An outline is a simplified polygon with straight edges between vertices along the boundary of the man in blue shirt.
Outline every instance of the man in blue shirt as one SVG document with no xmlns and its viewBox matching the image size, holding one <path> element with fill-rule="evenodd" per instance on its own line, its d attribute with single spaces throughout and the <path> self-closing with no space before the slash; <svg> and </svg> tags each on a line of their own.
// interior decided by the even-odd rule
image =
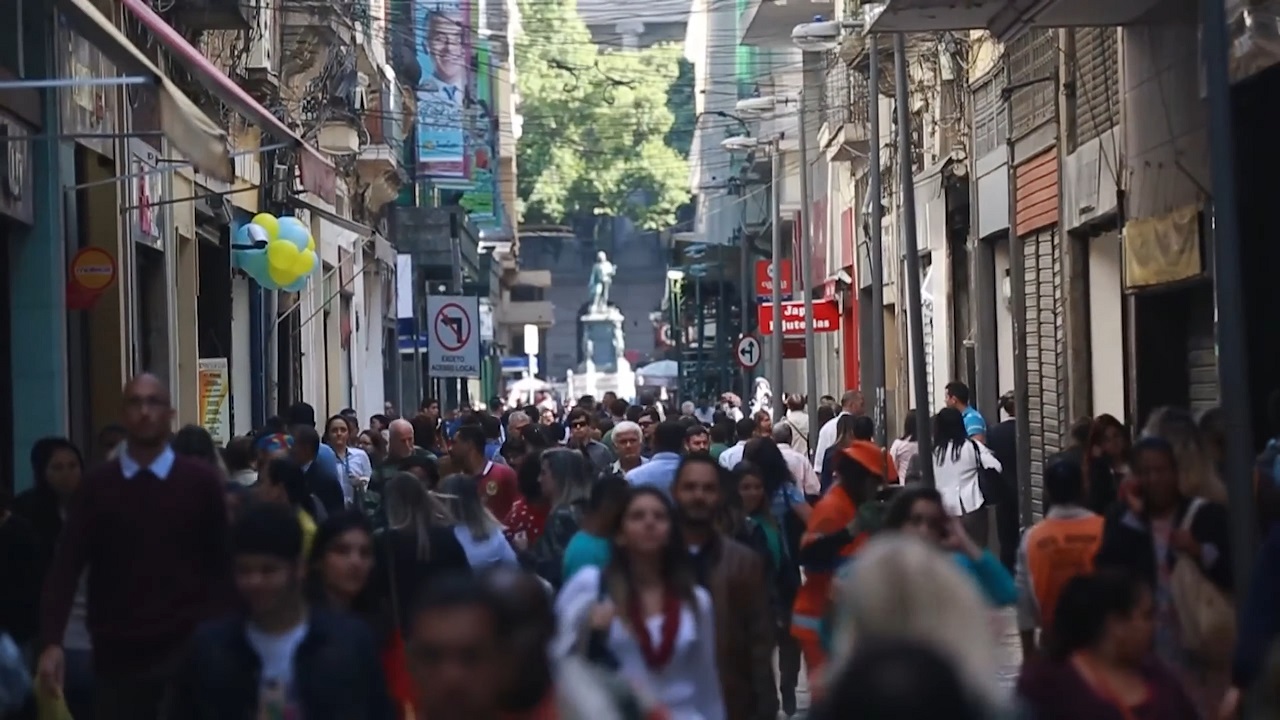
<svg viewBox="0 0 1280 720">
<path fill-rule="evenodd" d="M 670 496 L 670 490 L 680 463 L 686 430 L 684 425 L 676 421 L 665 421 L 658 424 L 653 434 L 653 448 L 655 452 L 648 462 L 637 467 L 627 473 L 626 478 L 634 486 L 654 486 Z"/>
<path fill-rule="evenodd" d="M 964 383 L 956 381 L 947 384 L 945 402 L 948 407 L 958 410 L 962 415 L 967 435 L 972 439 L 985 444 L 986 440 L 986 422 L 982 415 L 970 405 L 970 390 Z"/>
</svg>

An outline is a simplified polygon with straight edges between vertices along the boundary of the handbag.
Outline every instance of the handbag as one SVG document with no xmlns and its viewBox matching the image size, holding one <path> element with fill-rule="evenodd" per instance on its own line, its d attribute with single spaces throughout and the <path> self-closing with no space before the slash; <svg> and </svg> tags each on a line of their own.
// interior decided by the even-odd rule
<svg viewBox="0 0 1280 720">
<path fill-rule="evenodd" d="M 984 500 L 980 507 L 985 507 L 997 505 L 1004 499 L 1004 486 L 1001 471 L 986 467 L 982 462 L 982 449 L 976 441 L 968 440 L 975 452 L 975 461 L 977 465 L 979 488 Z"/>
<path fill-rule="evenodd" d="M 1237 635 L 1236 614 L 1232 598 L 1206 577 L 1199 565 L 1194 559 L 1182 553 L 1178 553 L 1170 575 L 1170 588 L 1174 605 L 1178 613 L 1183 647 L 1212 668 L 1229 668 Z M 1203 498 L 1193 498 L 1180 525 L 1181 529 L 1189 530 L 1199 509 L 1207 503 Z"/>
<path fill-rule="evenodd" d="M 580 635 L 581 639 L 579 649 L 581 656 L 592 664 L 604 669 L 615 671 L 620 668 L 620 663 L 608 645 L 608 628 L 600 629 L 589 627 L 591 608 L 589 607 L 586 616 L 583 621 L 583 628 L 585 632 Z M 600 575 L 599 587 L 597 593 L 597 602 L 602 602 L 608 600 L 606 573 L 602 568 Z"/>
</svg>

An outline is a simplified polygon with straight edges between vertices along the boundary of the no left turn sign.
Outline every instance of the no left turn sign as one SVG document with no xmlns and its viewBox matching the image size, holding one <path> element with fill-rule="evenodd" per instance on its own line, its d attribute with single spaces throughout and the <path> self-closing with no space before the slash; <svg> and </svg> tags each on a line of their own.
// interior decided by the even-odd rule
<svg viewBox="0 0 1280 720">
<path fill-rule="evenodd" d="M 743 335 L 737 342 L 735 348 L 735 355 L 739 364 L 746 369 L 753 369 L 760 363 L 762 355 L 762 350 L 759 341 L 751 335 Z"/>
</svg>

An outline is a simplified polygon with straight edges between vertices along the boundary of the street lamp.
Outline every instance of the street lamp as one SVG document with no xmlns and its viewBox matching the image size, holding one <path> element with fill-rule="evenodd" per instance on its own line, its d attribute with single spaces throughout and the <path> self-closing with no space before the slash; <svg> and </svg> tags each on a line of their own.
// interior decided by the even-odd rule
<svg viewBox="0 0 1280 720">
<path fill-rule="evenodd" d="M 730 137 L 721 142 L 721 147 L 730 152 L 740 152 L 762 147 L 768 150 L 771 162 L 770 191 L 771 267 L 771 305 L 774 328 L 769 340 L 769 382 L 774 397 L 781 398 L 782 384 L 783 337 L 781 330 L 782 305 L 781 290 L 777 259 L 782 256 L 782 237 L 779 224 L 780 210 L 781 156 L 779 150 L 780 136 L 767 139 L 748 137 Z M 743 112 L 743 104 L 754 101 L 766 101 L 771 108 L 775 103 L 775 98 L 749 98 L 738 102 L 738 111 Z M 778 402 L 773 409 L 776 421 L 784 413 L 783 403 Z"/>
</svg>

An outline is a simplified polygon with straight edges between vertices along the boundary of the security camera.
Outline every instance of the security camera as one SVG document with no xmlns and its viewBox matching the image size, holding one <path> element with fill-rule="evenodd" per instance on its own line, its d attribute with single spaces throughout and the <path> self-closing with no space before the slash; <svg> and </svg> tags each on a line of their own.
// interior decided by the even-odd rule
<svg viewBox="0 0 1280 720">
<path fill-rule="evenodd" d="M 842 29 L 840 21 L 831 21 L 817 20 L 813 22 L 799 24 L 794 27 L 791 37 L 794 45 L 806 52 L 820 52 L 832 50 L 839 44 Z"/>
</svg>

